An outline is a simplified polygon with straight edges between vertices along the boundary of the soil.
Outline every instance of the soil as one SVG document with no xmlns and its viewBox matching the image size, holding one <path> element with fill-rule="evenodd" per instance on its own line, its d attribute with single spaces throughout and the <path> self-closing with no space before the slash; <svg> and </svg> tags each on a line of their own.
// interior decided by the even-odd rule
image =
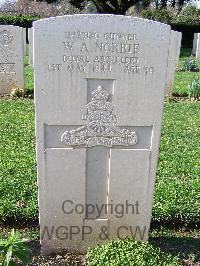
<svg viewBox="0 0 200 266">
<path fill-rule="evenodd" d="M 40 254 L 40 246 L 39 241 L 32 241 L 28 243 L 28 244 L 32 251 L 30 256 L 31 260 L 31 263 L 27 264 L 27 266 L 71 266 L 84 266 L 85 264 L 85 255 L 83 254 L 72 253 L 68 251 L 64 251 L 60 254 L 58 254 L 46 256 Z"/>
<path fill-rule="evenodd" d="M 163 251 L 171 254 L 175 256 L 179 255 L 181 259 L 183 266 L 200 266 L 200 252 L 198 242 L 200 245 L 200 240 L 195 238 L 191 241 L 187 238 L 178 244 L 176 239 L 170 239 L 159 237 L 160 238 L 155 238 L 149 241 L 151 244 L 159 247 Z M 77 254 L 66 251 L 61 254 L 57 254 L 49 256 L 40 255 L 40 245 L 38 240 L 34 240 L 29 242 L 28 244 L 32 252 L 30 256 L 32 262 L 27 266 L 85 266 L 85 254 Z M 195 254 L 196 258 L 194 259 L 190 258 L 190 254 Z"/>
</svg>

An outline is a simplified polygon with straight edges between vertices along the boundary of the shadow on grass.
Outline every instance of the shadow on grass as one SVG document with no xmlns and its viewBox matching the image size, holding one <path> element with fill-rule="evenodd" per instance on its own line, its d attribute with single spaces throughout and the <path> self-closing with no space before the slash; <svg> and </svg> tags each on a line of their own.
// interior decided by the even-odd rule
<svg viewBox="0 0 200 266">
<path fill-rule="evenodd" d="M 192 54 L 192 48 L 182 48 L 180 51 L 180 57 L 190 57 Z"/>
<path fill-rule="evenodd" d="M 169 253 L 173 255 L 173 256 L 177 256 L 183 261 L 188 260 L 193 254 L 195 258 L 193 262 L 198 263 L 200 263 L 200 240 L 199 238 L 187 237 L 157 237 L 153 238 L 153 237 L 149 239 L 149 243 L 160 248 L 163 252 Z M 194 264 L 196 265 L 200 265 L 200 264 Z"/>
</svg>

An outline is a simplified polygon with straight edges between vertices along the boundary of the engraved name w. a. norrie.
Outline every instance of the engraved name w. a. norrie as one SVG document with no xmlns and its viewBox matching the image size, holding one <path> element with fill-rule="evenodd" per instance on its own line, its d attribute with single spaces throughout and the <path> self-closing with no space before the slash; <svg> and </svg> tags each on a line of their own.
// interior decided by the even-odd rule
<svg viewBox="0 0 200 266">
<path fill-rule="evenodd" d="M 102 86 L 98 86 L 98 88 L 92 92 L 92 100 L 86 106 L 86 113 L 82 119 L 85 120 L 85 125 L 84 125 L 73 130 L 68 130 L 63 133 L 61 137 L 61 141 L 66 145 L 71 146 L 79 145 L 83 145 L 86 147 L 99 146 L 97 145 L 111 147 L 114 145 L 124 146 L 135 145 L 138 140 L 137 134 L 133 131 L 128 130 L 130 129 L 121 128 L 117 126 L 117 118 L 114 112 L 114 107 L 112 103 L 108 101 L 108 93 Z"/>
</svg>

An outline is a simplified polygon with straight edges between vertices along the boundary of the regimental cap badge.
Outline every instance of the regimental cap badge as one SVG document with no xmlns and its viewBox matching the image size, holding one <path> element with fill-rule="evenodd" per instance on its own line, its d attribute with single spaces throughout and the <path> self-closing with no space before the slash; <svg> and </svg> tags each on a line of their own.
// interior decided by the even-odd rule
<svg viewBox="0 0 200 266">
<path fill-rule="evenodd" d="M 4 30 L 0 32 L 0 44 L 4 45 L 5 46 L 9 45 L 13 40 L 13 36 L 11 35 L 9 31 L 5 30 Z"/>
<path fill-rule="evenodd" d="M 97 89 L 92 92 L 92 98 L 90 102 L 86 106 L 86 112 L 83 116 L 83 120 L 85 120 L 85 125 L 78 128 L 72 130 L 68 130 L 63 133 L 61 137 L 61 141 L 68 146 L 81 146 L 86 147 L 99 146 L 103 146 L 112 147 L 113 145 L 118 146 L 130 146 L 134 145 L 138 142 L 138 138 L 136 133 L 128 129 L 117 126 L 117 118 L 114 112 L 114 107 L 108 99 L 109 94 L 102 86 L 98 86 Z"/>
</svg>

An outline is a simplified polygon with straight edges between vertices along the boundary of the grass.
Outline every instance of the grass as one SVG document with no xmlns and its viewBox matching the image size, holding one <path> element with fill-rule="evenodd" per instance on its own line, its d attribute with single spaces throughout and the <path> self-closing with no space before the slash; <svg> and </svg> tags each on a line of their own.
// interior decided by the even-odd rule
<svg viewBox="0 0 200 266">
<path fill-rule="evenodd" d="M 89 250 L 86 257 L 86 266 L 116 266 L 143 265 L 154 266 L 156 265 L 171 266 L 175 266 L 182 265 L 178 258 L 168 254 L 162 251 L 157 247 L 150 244 L 143 243 L 139 243 L 132 240 L 128 239 L 123 241 L 119 240 L 112 241 L 105 245 L 99 246 Z"/>
<path fill-rule="evenodd" d="M 175 78 L 173 88 L 173 95 L 176 96 L 188 96 L 188 86 L 192 81 L 193 80 L 195 75 L 200 75 L 200 72 L 196 73 L 197 72 L 190 72 L 176 71 L 175 76 Z M 192 50 L 187 48 L 181 50 L 178 68 L 181 68 L 183 64 L 186 59 L 191 56 Z M 198 62 L 198 66 L 200 67 L 200 59 Z"/>
<path fill-rule="evenodd" d="M 0 100 L 0 128 L 1 132 L 0 145 L 0 197 L 1 201 L 0 208 L 0 220 L 16 219 L 21 220 L 36 218 L 38 213 L 37 206 L 36 169 L 35 157 L 34 120 L 34 113 L 33 102 L 30 100 Z"/>
<path fill-rule="evenodd" d="M 176 96 L 188 96 L 188 86 L 193 80 L 195 76 L 195 73 L 191 72 L 176 72 L 173 88 L 173 95 Z"/>
<path fill-rule="evenodd" d="M 200 103 L 178 103 L 168 102 L 165 104 L 164 115 L 164 119 L 162 131 L 157 177 L 155 200 L 153 211 L 153 218 L 158 221 L 165 220 L 165 221 L 176 220 L 187 223 L 198 223 L 200 215 L 200 181 L 199 183 L 200 169 L 199 130 Z"/>
</svg>

